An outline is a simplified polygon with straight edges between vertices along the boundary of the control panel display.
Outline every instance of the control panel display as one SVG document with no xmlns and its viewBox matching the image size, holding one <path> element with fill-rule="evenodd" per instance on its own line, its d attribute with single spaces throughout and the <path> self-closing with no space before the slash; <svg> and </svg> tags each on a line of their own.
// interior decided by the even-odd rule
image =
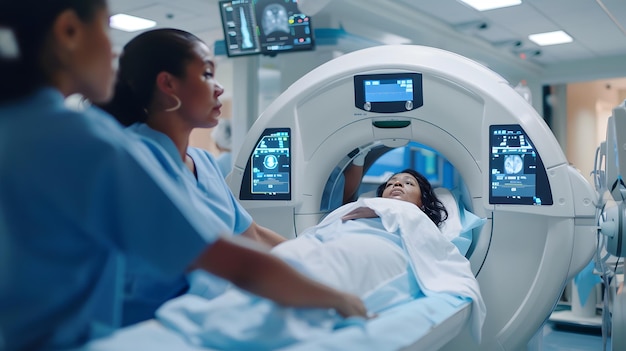
<svg viewBox="0 0 626 351">
<path fill-rule="evenodd" d="M 355 103 L 355 107 L 367 111 L 382 113 L 396 113 L 409 111 L 423 106 L 422 83 L 422 75 L 418 73 L 392 73 L 386 74 L 358 75 L 354 77 Z"/>
<path fill-rule="evenodd" d="M 291 200 L 291 159 L 290 128 L 271 128 L 264 131 L 253 150 L 245 170 L 240 195 L 240 199 L 245 200 Z"/>
<path fill-rule="evenodd" d="M 530 139 L 519 125 L 491 125 L 490 130 L 490 177 L 491 183 L 489 200 L 491 204 L 553 205 L 552 196 L 546 172 L 540 157 Z"/>
</svg>

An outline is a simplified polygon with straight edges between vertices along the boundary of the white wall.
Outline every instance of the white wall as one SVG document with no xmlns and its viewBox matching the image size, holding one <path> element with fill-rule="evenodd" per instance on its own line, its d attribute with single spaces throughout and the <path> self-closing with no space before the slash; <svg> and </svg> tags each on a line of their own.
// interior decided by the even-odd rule
<svg viewBox="0 0 626 351">
<path fill-rule="evenodd" d="M 564 151 L 569 161 L 582 172 L 583 176 L 593 184 L 590 174 L 593 169 L 596 148 L 605 140 L 607 118 L 612 114 L 612 109 L 623 101 L 626 97 L 626 90 L 617 88 L 611 84 L 611 80 L 598 80 L 590 82 L 572 83 L 567 85 L 566 103 L 567 113 L 567 143 Z"/>
</svg>

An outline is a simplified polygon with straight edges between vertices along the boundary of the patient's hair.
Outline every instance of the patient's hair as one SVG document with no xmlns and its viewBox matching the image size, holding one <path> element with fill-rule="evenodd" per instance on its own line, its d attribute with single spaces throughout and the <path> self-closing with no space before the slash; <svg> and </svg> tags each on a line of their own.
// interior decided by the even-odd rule
<svg viewBox="0 0 626 351">
<path fill-rule="evenodd" d="M 412 169 L 406 169 L 392 175 L 390 178 L 400 173 L 407 173 L 413 176 L 417 181 L 421 191 L 422 195 L 423 212 L 438 226 L 442 224 L 448 217 L 448 213 L 443 204 L 436 196 L 430 183 L 423 175 Z M 376 193 L 378 197 L 381 197 L 386 186 L 387 182 L 383 182 L 377 189 Z"/>
</svg>

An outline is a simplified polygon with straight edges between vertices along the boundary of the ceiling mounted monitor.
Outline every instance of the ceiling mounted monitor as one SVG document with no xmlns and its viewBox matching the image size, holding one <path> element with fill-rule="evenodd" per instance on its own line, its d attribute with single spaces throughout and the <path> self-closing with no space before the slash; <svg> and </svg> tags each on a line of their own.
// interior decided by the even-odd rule
<svg viewBox="0 0 626 351">
<path fill-rule="evenodd" d="M 231 57 L 245 55 L 261 54 L 273 56 L 282 52 L 313 50 L 315 46 L 313 31 L 311 24 L 311 18 L 300 11 L 296 0 L 220 0 L 219 4 L 227 56 Z"/>
</svg>

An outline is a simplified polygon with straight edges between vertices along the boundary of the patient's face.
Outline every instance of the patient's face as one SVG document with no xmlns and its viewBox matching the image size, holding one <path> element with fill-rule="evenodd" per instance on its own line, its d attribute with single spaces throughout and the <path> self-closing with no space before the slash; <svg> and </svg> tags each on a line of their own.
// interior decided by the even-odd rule
<svg viewBox="0 0 626 351">
<path fill-rule="evenodd" d="M 392 198 L 410 202 L 421 208 L 422 206 L 422 194 L 421 189 L 415 177 L 408 173 L 398 173 L 390 178 L 387 182 L 384 190 L 382 194 L 382 198 Z"/>
</svg>

